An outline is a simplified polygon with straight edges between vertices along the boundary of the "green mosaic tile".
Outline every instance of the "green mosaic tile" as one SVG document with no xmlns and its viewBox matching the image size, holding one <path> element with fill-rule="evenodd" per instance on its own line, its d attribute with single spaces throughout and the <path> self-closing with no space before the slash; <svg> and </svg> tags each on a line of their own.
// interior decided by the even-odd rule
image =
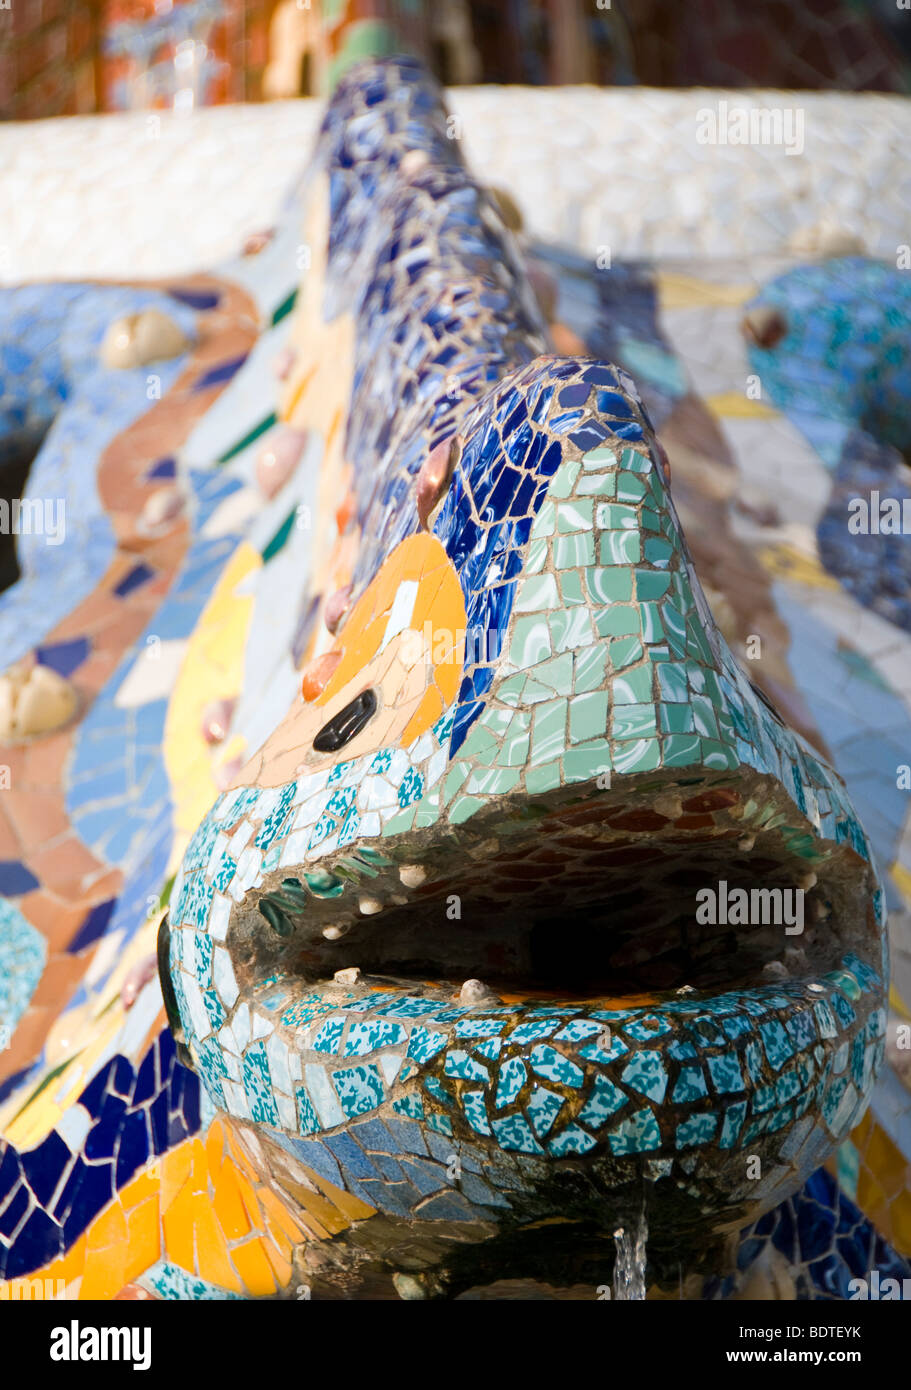
<svg viewBox="0 0 911 1390">
<path fill-rule="evenodd" d="M 583 474 L 577 481 L 575 492 L 577 496 L 586 495 L 596 495 L 600 497 L 613 497 L 616 492 L 617 477 L 616 473 L 602 474 L 588 472 Z"/>
<path fill-rule="evenodd" d="M 577 744 L 601 737 L 607 729 L 609 695 L 607 691 L 599 691 L 576 696 L 569 703 L 569 716 L 570 742 Z"/>
<path fill-rule="evenodd" d="M 556 505 L 548 496 L 543 502 L 534 521 L 530 535 L 532 540 L 552 536 L 555 530 L 556 522 Z"/>
<path fill-rule="evenodd" d="M 519 766 L 523 765 L 527 758 L 529 746 L 529 733 L 510 734 L 504 742 L 499 762 L 508 767 Z"/>
<path fill-rule="evenodd" d="M 515 717 L 510 709 L 496 706 L 490 706 L 479 719 L 479 725 L 493 734 L 497 740 L 512 723 Z M 471 741 L 470 737 L 463 746 L 463 753 Z"/>
<path fill-rule="evenodd" d="M 614 638 L 610 643 L 610 658 L 612 669 L 616 671 L 633 664 L 642 659 L 644 652 L 642 644 L 636 636 Z"/>
<path fill-rule="evenodd" d="M 661 703 L 658 707 L 659 711 L 659 725 L 662 731 L 668 733 L 694 733 L 694 724 L 693 713 L 688 705 L 678 704 Z"/>
<path fill-rule="evenodd" d="M 589 646 L 594 638 L 591 614 L 587 606 L 566 610 L 559 610 L 550 614 L 548 620 L 551 632 L 554 650 L 561 653 L 577 648 Z"/>
<path fill-rule="evenodd" d="M 618 742 L 613 745 L 613 764 L 617 771 L 623 774 L 652 770 L 662 765 L 658 738 L 642 739 L 626 742 Z"/>
<path fill-rule="evenodd" d="M 718 733 L 717 723 L 711 701 L 705 696 L 694 696 L 691 703 L 693 714 L 695 731 L 705 737 L 715 739 Z"/>
<path fill-rule="evenodd" d="M 685 667 L 687 676 L 687 680 L 692 692 L 701 693 L 705 690 L 706 682 L 706 673 L 704 667 L 697 660 L 690 658 L 685 661 Z"/>
<path fill-rule="evenodd" d="M 604 502 L 598 505 L 596 512 L 596 523 L 599 528 L 606 530 L 613 530 L 636 529 L 639 524 L 638 513 L 636 507 Z"/>
<path fill-rule="evenodd" d="M 612 763 L 610 745 L 606 739 L 598 739 L 568 750 L 563 758 L 563 775 L 565 781 L 570 782 L 590 780 L 611 770 Z"/>
<path fill-rule="evenodd" d="M 668 642 L 677 655 L 682 656 L 686 650 L 686 625 L 682 616 L 672 603 L 666 601 L 662 608 L 663 621 Z"/>
<path fill-rule="evenodd" d="M 578 693 L 598 688 L 605 682 L 607 655 L 607 648 L 599 644 L 575 653 L 573 690 Z"/>
<path fill-rule="evenodd" d="M 470 794 L 497 795 L 511 791 L 518 785 L 521 775 L 519 771 L 507 768 L 493 768 L 489 769 L 478 769 L 472 772 L 466 785 L 466 792 Z"/>
<path fill-rule="evenodd" d="M 613 684 L 613 704 L 638 704 L 651 701 L 653 694 L 653 669 L 649 664 L 633 669 L 615 677 Z"/>
<path fill-rule="evenodd" d="M 536 669 L 533 680 L 547 690 L 546 698 L 552 698 L 554 693 L 565 694 L 569 693 L 573 667 L 573 654 L 571 650 L 562 653 L 543 663 Z M 526 700 L 529 704 L 534 702 L 526 694 Z M 591 632 L 587 640 L 591 639 Z"/>
<path fill-rule="evenodd" d="M 657 600 L 663 597 L 667 592 L 670 586 L 671 576 L 669 572 L 639 569 L 635 571 L 636 581 L 636 596 L 639 601 Z"/>
<path fill-rule="evenodd" d="M 532 718 L 531 713 L 525 710 L 520 710 L 513 713 L 509 721 L 507 736 L 509 738 L 513 738 L 527 734 L 530 728 Z"/>
<path fill-rule="evenodd" d="M 483 762 L 492 759 L 495 755 L 498 748 L 498 740 L 496 734 L 489 729 L 483 722 L 478 722 L 472 730 L 462 747 L 461 752 L 466 759 L 477 759 Z"/>
<path fill-rule="evenodd" d="M 688 631 L 687 650 L 705 663 L 711 663 L 713 659 L 713 654 L 708 640 L 699 629 L 690 627 Z"/>
<path fill-rule="evenodd" d="M 666 505 L 667 497 L 667 488 L 662 471 L 658 467 L 652 471 L 648 481 L 649 491 L 658 504 L 659 509 Z"/>
<path fill-rule="evenodd" d="M 520 613 L 527 613 L 553 609 L 559 607 L 559 598 L 556 579 L 551 572 L 525 578 L 515 599 L 515 612 Z"/>
<path fill-rule="evenodd" d="M 521 701 L 527 679 L 526 674 L 522 673 L 505 678 L 497 687 L 497 698 L 506 705 L 517 706 Z"/>
<path fill-rule="evenodd" d="M 561 536 L 556 538 L 553 544 L 554 565 L 560 569 L 594 565 L 595 556 L 594 533 L 590 531 L 578 533 L 572 536 Z"/>
<path fill-rule="evenodd" d="M 664 763 L 669 766 L 682 766 L 701 762 L 701 747 L 699 737 L 680 734 L 670 734 L 663 737 L 662 742 L 662 758 Z"/>
<path fill-rule="evenodd" d="M 595 626 L 600 636 L 641 636 L 639 612 L 635 606 L 629 605 L 614 604 L 595 615 Z"/>
<path fill-rule="evenodd" d="M 553 684 L 543 684 L 529 675 L 525 690 L 523 702 L 527 707 L 552 699 L 557 687 Z"/>
<path fill-rule="evenodd" d="M 470 770 L 470 764 L 461 760 L 452 766 L 445 776 L 443 793 L 445 801 L 449 801 L 452 797 L 462 786 Z"/>
<path fill-rule="evenodd" d="M 653 738 L 657 732 L 655 705 L 649 703 L 618 706 L 612 709 L 610 731 L 613 739 Z"/>
<path fill-rule="evenodd" d="M 615 469 L 619 461 L 615 452 L 611 447 L 601 446 L 585 454 L 582 459 L 582 465 L 587 470 L 601 470 L 611 467 Z"/>
<path fill-rule="evenodd" d="M 666 663 L 659 666 L 657 670 L 659 690 L 663 699 L 673 703 L 688 702 L 689 698 L 689 692 L 685 668 L 677 664 L 671 663 Z"/>
<path fill-rule="evenodd" d="M 640 604 L 643 640 L 647 643 L 655 643 L 660 642 L 666 637 L 662 621 L 662 615 L 663 607 L 656 602 L 649 601 Z"/>
<path fill-rule="evenodd" d="M 518 669 L 526 669 L 536 665 L 552 655 L 549 630 L 545 620 L 540 615 L 515 618 L 510 638 L 508 658 L 511 664 Z"/>
<path fill-rule="evenodd" d="M 586 569 L 586 584 L 593 603 L 629 602 L 632 598 L 632 570 L 623 568 L 609 568 L 594 567 Z"/>
<path fill-rule="evenodd" d="M 559 505 L 557 511 L 557 532 L 565 534 L 572 533 L 582 530 L 590 530 L 594 523 L 594 500 L 574 499 Z"/>
<path fill-rule="evenodd" d="M 675 547 L 664 538 L 650 536 L 645 539 L 644 557 L 650 564 L 661 566 L 669 563 L 675 552 Z M 641 557 L 638 553 L 634 558 L 638 561 Z"/>
<path fill-rule="evenodd" d="M 631 448 L 627 448 L 621 453 L 620 462 L 621 469 L 642 473 L 649 473 L 654 469 L 650 459 Z"/>
<path fill-rule="evenodd" d="M 642 559 L 642 549 L 641 536 L 637 530 L 603 532 L 600 538 L 599 558 L 601 565 L 625 565 L 634 564 Z M 657 543 L 653 541 L 647 541 L 646 546 Z M 651 560 L 651 555 L 645 557 Z"/>
<path fill-rule="evenodd" d="M 548 493 L 548 497 L 554 497 L 560 499 L 566 499 L 571 496 L 582 467 L 581 460 L 572 460 L 563 463 L 551 482 Z"/>
<path fill-rule="evenodd" d="M 709 668 L 703 668 L 704 686 L 705 692 L 717 709 L 721 707 L 726 703 L 715 673 Z"/>
<path fill-rule="evenodd" d="M 546 538 L 537 538 L 529 542 L 526 552 L 524 567 L 524 575 L 536 575 L 544 568 L 549 554 L 549 548 Z"/>
<path fill-rule="evenodd" d="M 454 824 L 460 824 L 469 819 L 475 812 L 483 807 L 486 803 L 484 799 L 476 796 L 462 795 L 457 798 L 452 805 L 449 812 L 450 821 Z"/>
<path fill-rule="evenodd" d="M 642 478 L 628 473 L 617 474 L 616 496 L 618 500 L 635 502 L 641 500 L 646 494 L 646 483 Z"/>
<path fill-rule="evenodd" d="M 735 769 L 739 764 L 739 760 L 734 749 L 719 742 L 703 738 L 701 742 L 701 752 L 702 760 L 707 767 L 718 770 Z"/>
<path fill-rule="evenodd" d="M 554 762 L 537 767 L 528 767 L 525 774 L 525 783 L 527 791 L 533 795 L 542 793 L 552 790 L 561 784 L 561 771 L 559 762 Z"/>
<path fill-rule="evenodd" d="M 564 750 L 566 731 L 566 699 L 560 699 L 537 707 L 534 716 L 530 758 L 532 764 L 540 764 L 560 756 Z"/>
<path fill-rule="evenodd" d="M 571 569 L 562 571 L 559 576 L 561 593 L 564 605 L 570 606 L 582 604 L 587 604 L 587 599 L 583 591 L 581 574 L 577 570 Z"/>
</svg>

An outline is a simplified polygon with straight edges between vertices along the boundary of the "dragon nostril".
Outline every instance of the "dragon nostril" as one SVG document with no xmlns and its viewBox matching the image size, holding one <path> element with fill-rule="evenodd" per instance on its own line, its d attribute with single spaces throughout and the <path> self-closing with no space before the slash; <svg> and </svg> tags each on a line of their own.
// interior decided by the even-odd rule
<svg viewBox="0 0 911 1390">
<path fill-rule="evenodd" d="M 369 688 L 356 697 L 321 728 L 314 738 L 313 747 L 316 752 L 325 753 L 337 751 L 351 741 L 366 725 L 376 711 L 378 704 L 376 694 L 373 688 Z"/>
</svg>

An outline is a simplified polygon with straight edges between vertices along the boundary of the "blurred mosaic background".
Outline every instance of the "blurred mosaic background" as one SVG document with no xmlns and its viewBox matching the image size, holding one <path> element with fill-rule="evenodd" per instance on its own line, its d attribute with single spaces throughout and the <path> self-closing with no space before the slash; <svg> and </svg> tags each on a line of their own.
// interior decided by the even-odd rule
<svg viewBox="0 0 911 1390">
<path fill-rule="evenodd" d="M 890 0 L 811 0 L 796 6 L 784 0 L 762 0 L 746 6 L 735 0 L 692 0 L 683 7 L 656 0 L 617 0 L 604 8 L 584 0 L 308 0 L 307 5 L 294 0 L 16 0 L 0 30 L 0 118 L 19 119 L 130 109 L 166 109 L 326 93 L 343 30 L 346 43 L 367 42 L 376 22 L 390 22 L 444 83 L 596 84 L 683 87 L 694 85 L 906 92 L 911 84 L 911 44 L 902 11 Z"/>
</svg>

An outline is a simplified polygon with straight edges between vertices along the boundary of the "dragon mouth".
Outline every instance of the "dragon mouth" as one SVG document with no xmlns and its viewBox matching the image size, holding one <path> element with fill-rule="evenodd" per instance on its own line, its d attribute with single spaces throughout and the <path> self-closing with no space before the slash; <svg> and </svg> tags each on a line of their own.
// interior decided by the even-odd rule
<svg viewBox="0 0 911 1390">
<path fill-rule="evenodd" d="M 286 1057 L 288 1096 L 274 1090 L 275 1110 L 251 1118 L 300 1142 L 357 1130 L 374 1113 L 417 1121 L 449 1143 L 478 1146 L 495 1172 L 516 1160 L 539 1165 L 530 1212 L 553 1209 L 553 1173 L 584 1167 L 590 1202 L 609 1203 L 643 1179 L 676 1178 L 672 1217 L 698 1190 L 702 1224 L 721 1231 L 783 1199 L 848 1131 L 864 1106 L 883 1046 L 880 928 L 871 905 L 870 866 L 847 844 L 789 842 L 774 813 L 782 788 L 758 778 L 625 781 L 618 787 L 501 806 L 475 825 L 402 837 L 378 850 L 361 842 L 292 871 L 277 869 L 227 913 L 215 947 L 229 956 L 239 995 L 219 1039 L 269 1037 L 269 1058 Z M 225 1074 L 219 1082 L 226 1110 L 244 1120 L 243 1081 Z M 763 1185 L 743 1182 L 744 1153 L 758 1154 L 769 1171 Z"/>
<path fill-rule="evenodd" d="M 774 833 L 745 831 L 735 818 L 745 802 L 727 787 L 687 795 L 684 788 L 658 793 L 600 792 L 587 804 L 559 808 L 531 805 L 515 820 L 493 818 L 464 838 L 407 847 L 407 861 L 356 848 L 305 876 L 284 875 L 256 901 L 257 911 L 237 920 L 234 952 L 239 969 L 253 960 L 260 980 L 280 973 L 301 988 L 355 980 L 358 989 L 426 987 L 454 999 L 467 981 L 482 981 L 488 995 L 525 999 L 561 997 L 578 1001 L 748 989 L 835 970 L 846 951 L 862 948 L 864 875 L 844 863 L 815 872 Z"/>
</svg>

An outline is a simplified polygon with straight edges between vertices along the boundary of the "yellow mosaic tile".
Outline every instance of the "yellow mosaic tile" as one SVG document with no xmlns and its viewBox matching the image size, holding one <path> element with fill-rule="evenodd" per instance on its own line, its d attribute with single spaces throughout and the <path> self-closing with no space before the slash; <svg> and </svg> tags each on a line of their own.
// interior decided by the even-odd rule
<svg viewBox="0 0 911 1390">
<path fill-rule="evenodd" d="M 756 295 L 756 286 L 751 284 L 726 284 L 712 282 L 681 273 L 658 269 L 656 276 L 660 304 L 663 309 L 681 309 L 705 307 L 735 307 L 746 303 Z"/>
<path fill-rule="evenodd" d="M 235 550 L 199 619 L 191 637 L 168 706 L 163 745 L 164 761 L 172 791 L 174 837 L 170 869 L 177 864 L 193 831 L 218 792 L 212 774 L 214 763 L 211 749 L 202 735 L 203 710 L 212 700 L 236 698 L 242 687 L 246 644 L 255 601 L 250 585 L 243 584 L 263 564 L 260 555 L 248 542 L 241 542 Z"/>
</svg>

